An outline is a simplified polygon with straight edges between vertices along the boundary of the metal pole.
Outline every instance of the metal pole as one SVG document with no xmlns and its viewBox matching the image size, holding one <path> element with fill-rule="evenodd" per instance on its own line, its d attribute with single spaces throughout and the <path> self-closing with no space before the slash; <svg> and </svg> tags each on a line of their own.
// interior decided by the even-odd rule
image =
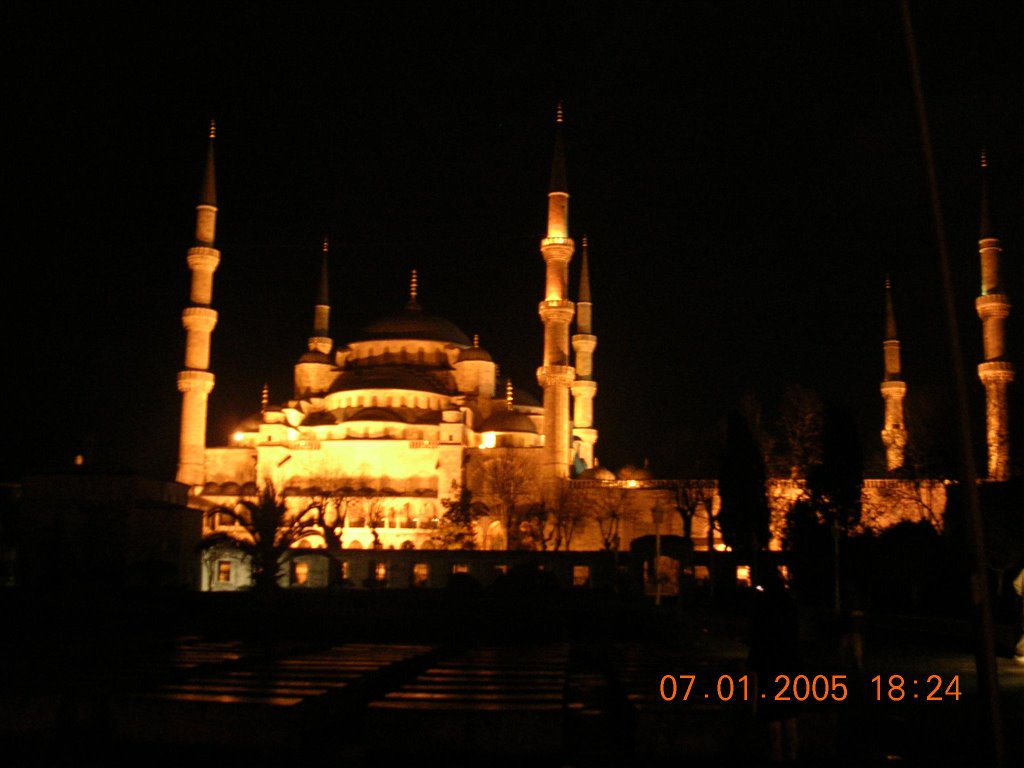
<svg viewBox="0 0 1024 768">
<path fill-rule="evenodd" d="M 655 518 L 656 540 L 656 554 L 654 566 L 654 576 L 656 584 L 656 598 L 655 602 L 656 606 L 660 606 L 661 602 L 660 558 L 661 557 L 660 536 L 660 516 Z"/>
<path fill-rule="evenodd" d="M 943 292 L 944 306 L 950 345 L 957 406 L 962 488 L 963 497 L 966 502 L 966 519 L 972 569 L 971 580 L 971 594 L 976 634 L 975 660 L 979 691 L 989 739 L 991 765 L 1000 768 L 1005 764 L 999 694 L 998 669 L 996 665 L 994 647 L 994 629 L 989 601 L 977 473 L 974 460 L 967 403 L 967 388 L 952 286 L 951 272 L 937 178 L 918 59 L 908 0 L 902 0 L 900 8 L 921 139 L 921 146 L 928 184 Z"/>
</svg>

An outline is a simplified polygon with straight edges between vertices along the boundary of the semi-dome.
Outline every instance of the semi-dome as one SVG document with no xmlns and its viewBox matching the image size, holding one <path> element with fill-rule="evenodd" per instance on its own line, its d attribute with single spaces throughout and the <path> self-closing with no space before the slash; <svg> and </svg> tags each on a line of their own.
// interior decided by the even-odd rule
<svg viewBox="0 0 1024 768">
<path fill-rule="evenodd" d="M 443 386 L 434 378 L 427 373 L 413 366 L 403 365 L 381 365 L 362 368 L 352 368 L 344 371 L 334 384 L 331 391 L 336 392 L 376 389 L 395 389 L 442 394 L 448 394 Z"/>
<path fill-rule="evenodd" d="M 443 318 L 425 313 L 417 307 L 408 307 L 400 313 L 380 319 L 369 324 L 363 329 L 360 340 L 395 339 L 410 339 L 446 342 L 462 346 L 468 346 L 470 342 L 466 334 L 453 323 Z"/>
<path fill-rule="evenodd" d="M 460 351 L 456 363 L 471 361 L 476 361 L 493 362 L 491 355 L 485 350 L 479 347 L 468 347 Z"/>
<path fill-rule="evenodd" d="M 301 355 L 298 361 L 300 363 L 308 363 L 331 364 L 331 360 L 328 355 L 318 350 L 309 350 Z"/>
<path fill-rule="evenodd" d="M 496 410 L 477 428 L 476 432 L 524 432 L 536 434 L 537 430 L 534 421 L 528 416 L 513 410 L 501 408 Z"/>
<path fill-rule="evenodd" d="M 583 479 L 601 481 L 616 481 L 615 474 L 605 467 L 601 466 L 589 468 L 582 472 L 579 477 Z"/>
<path fill-rule="evenodd" d="M 369 407 L 358 411 L 345 421 L 376 421 L 399 422 L 407 421 L 395 411 L 387 408 L 373 407 Z"/>
</svg>

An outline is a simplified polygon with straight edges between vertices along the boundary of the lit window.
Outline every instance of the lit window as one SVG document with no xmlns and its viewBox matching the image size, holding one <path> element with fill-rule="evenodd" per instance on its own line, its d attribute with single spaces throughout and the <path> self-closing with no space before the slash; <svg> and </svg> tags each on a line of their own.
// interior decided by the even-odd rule
<svg viewBox="0 0 1024 768">
<path fill-rule="evenodd" d="M 413 567 L 413 587 L 425 587 L 428 585 L 429 575 L 429 565 L 426 563 L 416 563 Z"/>
<path fill-rule="evenodd" d="M 748 565 L 738 565 L 736 571 L 736 579 L 738 585 L 749 586 L 752 584 L 750 566 Z"/>
<path fill-rule="evenodd" d="M 388 571 L 387 564 L 383 563 L 377 563 L 375 570 L 375 576 L 377 581 L 382 582 L 386 580 Z"/>
<path fill-rule="evenodd" d="M 309 566 L 306 562 L 299 561 L 294 563 L 293 574 L 293 584 L 298 585 L 304 585 L 308 584 Z"/>
<path fill-rule="evenodd" d="M 452 565 L 452 574 L 458 574 L 462 573 L 467 574 L 469 573 L 469 568 L 468 563 L 456 563 Z"/>
<path fill-rule="evenodd" d="M 590 567 L 587 565 L 573 565 L 573 587 L 585 587 L 589 585 L 590 577 Z"/>
<path fill-rule="evenodd" d="M 231 583 L 232 567 L 232 563 L 228 560 L 220 560 L 217 564 L 217 582 L 222 583 Z"/>
</svg>

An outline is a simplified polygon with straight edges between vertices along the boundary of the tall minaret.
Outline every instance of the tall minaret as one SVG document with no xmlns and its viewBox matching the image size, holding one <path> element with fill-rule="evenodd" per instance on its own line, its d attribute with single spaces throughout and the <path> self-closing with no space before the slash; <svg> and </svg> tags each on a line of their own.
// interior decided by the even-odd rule
<svg viewBox="0 0 1024 768">
<path fill-rule="evenodd" d="M 574 244 L 568 233 L 568 199 L 562 131 L 563 115 L 560 103 L 556 115 L 556 133 L 548 205 L 547 235 L 542 239 L 540 249 L 546 265 L 545 299 L 539 303 L 539 314 L 544 327 L 544 347 L 543 364 L 537 371 L 538 382 L 543 389 L 544 476 L 543 493 L 545 500 L 554 501 L 560 480 L 568 477 L 571 459 L 570 391 L 574 378 L 574 370 L 570 364 L 569 327 L 574 315 L 574 304 L 568 300 L 568 267 L 574 251 Z"/>
<path fill-rule="evenodd" d="M 907 387 L 901 376 L 900 342 L 898 337 L 894 313 L 890 280 L 887 275 L 885 284 L 886 296 L 886 305 L 885 338 L 883 342 L 884 360 L 884 377 L 881 386 L 881 391 L 885 404 L 884 426 L 881 435 L 886 451 L 887 470 L 893 471 L 904 466 L 904 453 L 907 440 L 903 409 L 903 402 Z"/>
<path fill-rule="evenodd" d="M 978 373 L 986 393 L 986 430 L 988 461 L 988 476 L 990 480 L 1005 481 L 1010 477 L 1010 447 L 1008 401 L 1008 386 L 1014 379 L 1014 367 L 1007 359 L 1005 339 L 1005 325 L 1012 306 L 1001 282 L 999 258 L 1001 250 L 999 238 L 995 236 L 990 216 L 987 183 L 987 159 L 984 150 L 981 155 L 982 183 L 979 249 L 981 260 L 981 294 L 976 300 L 976 308 L 982 322 L 983 332 L 984 360 L 978 367 Z"/>
<path fill-rule="evenodd" d="M 317 302 L 314 309 L 313 335 L 308 339 L 308 350 L 329 354 L 333 346 L 333 341 L 329 336 L 329 322 L 330 308 L 328 274 L 328 259 L 329 247 L 328 238 L 324 236 L 322 250 L 322 260 Z"/>
<path fill-rule="evenodd" d="M 214 164 L 215 124 L 211 121 L 205 174 L 200 201 L 196 208 L 195 245 L 188 251 L 187 262 L 192 274 L 189 306 L 185 308 L 182 319 L 186 334 L 185 367 L 177 376 L 178 389 L 183 393 L 177 481 L 192 486 L 199 486 L 205 483 L 205 461 L 207 408 L 208 396 L 214 386 L 214 375 L 209 371 L 210 343 L 211 333 L 217 322 L 217 312 L 211 308 L 213 275 L 220 261 L 220 251 L 214 247 L 217 209 Z"/>
<path fill-rule="evenodd" d="M 575 352 L 576 378 L 572 385 L 572 393 L 574 400 L 573 435 L 580 440 L 579 455 L 588 468 L 594 466 L 594 447 L 599 433 L 593 426 L 593 400 L 597 391 L 597 384 L 593 377 L 593 354 L 597 344 L 597 337 L 592 332 L 592 306 L 589 273 L 588 240 L 584 234 L 582 241 L 580 281 L 578 295 L 576 324 L 577 333 L 572 336 L 572 345 Z"/>
</svg>

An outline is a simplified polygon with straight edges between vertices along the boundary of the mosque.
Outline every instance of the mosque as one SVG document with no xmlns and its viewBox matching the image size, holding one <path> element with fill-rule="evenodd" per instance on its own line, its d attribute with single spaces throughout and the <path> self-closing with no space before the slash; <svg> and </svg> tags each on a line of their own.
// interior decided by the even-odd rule
<svg viewBox="0 0 1024 768">
<path fill-rule="evenodd" d="M 221 257 L 215 245 L 217 207 L 212 123 L 201 199 L 197 207 L 195 241 L 186 258 L 192 275 L 190 301 L 182 316 L 187 335 L 184 367 L 177 376 L 182 408 L 177 481 L 191 488 L 189 505 L 207 512 L 255 495 L 269 481 L 293 509 L 331 503 L 339 509 L 337 533 L 345 548 L 431 549 L 445 509 L 469 491 L 476 520 L 477 549 L 507 549 L 515 522 L 510 509 L 542 503 L 551 510 L 564 504 L 566 489 L 618 495 L 614 537 L 599 525 L 582 526 L 566 550 L 624 549 L 664 521 L 663 534 L 683 533 L 682 516 L 650 514 L 659 505 L 679 509 L 694 488 L 701 509 L 687 533 L 713 547 L 718 540 L 706 521 L 719 505 L 712 481 L 655 480 L 643 469 L 616 476 L 597 463 L 593 402 L 599 388 L 594 377 L 595 335 L 586 237 L 581 240 L 579 284 L 569 285 L 569 266 L 577 250 L 569 228 L 569 199 L 559 107 L 547 207 L 547 230 L 539 245 L 546 270 L 538 312 L 545 333 L 537 374 L 542 403 L 499 379 L 499 367 L 479 340 L 421 306 L 416 271 L 411 272 L 408 303 L 385 317 L 370 321 L 356 338 L 337 344 L 329 331 L 331 307 L 326 239 L 310 337 L 295 365 L 293 398 L 273 405 L 264 387 L 261 411 L 239 423 L 227 447 L 207 447 L 207 401 L 216 381 L 210 365 L 210 339 L 218 319 L 213 304 L 213 278 Z M 1005 345 L 1005 325 L 1010 309 L 999 266 L 1000 243 L 990 224 L 987 195 L 982 191 L 981 294 L 975 303 L 983 326 L 985 360 L 977 368 L 987 396 L 988 478 L 1008 480 L 1010 469 L 1007 390 L 1015 375 Z M 940 479 L 915 484 L 894 477 L 864 481 L 865 516 L 877 525 L 942 514 L 946 488 Z M 888 282 L 881 393 L 886 407 L 881 437 L 891 473 L 903 466 L 907 435 L 902 403 L 908 388 L 901 375 L 900 344 Z M 776 516 L 801 493 L 800 481 L 772 480 L 768 491 Z M 296 546 L 323 548 L 323 537 L 312 534 Z M 207 533 L 231 524 L 207 514 Z"/>
</svg>

